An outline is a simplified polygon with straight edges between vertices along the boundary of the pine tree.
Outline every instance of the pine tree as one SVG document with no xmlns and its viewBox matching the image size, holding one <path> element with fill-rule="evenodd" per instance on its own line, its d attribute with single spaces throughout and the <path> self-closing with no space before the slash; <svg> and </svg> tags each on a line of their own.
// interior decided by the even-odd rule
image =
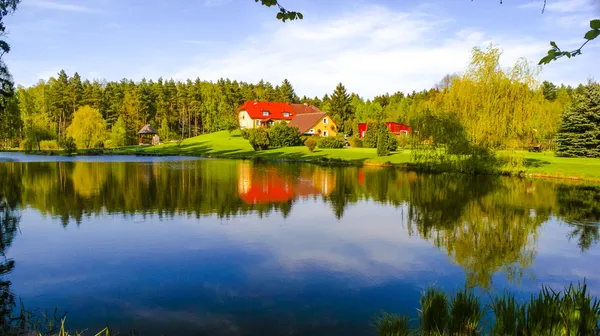
<svg viewBox="0 0 600 336">
<path fill-rule="evenodd" d="M 330 110 L 331 116 L 338 126 L 341 132 L 347 132 L 344 128 L 345 124 L 347 120 L 353 119 L 353 111 L 351 105 L 351 100 L 350 96 L 347 92 L 346 89 L 342 83 L 339 83 L 336 88 L 331 98 L 330 105 Z"/>
<path fill-rule="evenodd" d="M 565 110 L 562 124 L 558 132 L 557 139 L 557 155 L 573 157 L 600 157 L 600 83 L 590 83 L 586 87 L 580 90 L 581 94 L 575 94 L 573 104 Z"/>
<path fill-rule="evenodd" d="M 280 85 L 279 90 L 281 97 L 281 101 L 289 104 L 298 102 L 298 98 L 295 93 L 293 87 L 290 82 L 286 79 L 284 79 L 281 86 Z"/>
<path fill-rule="evenodd" d="M 76 72 L 69 80 L 68 85 L 68 93 L 70 106 L 73 113 L 82 105 L 83 87 L 80 75 Z"/>
</svg>

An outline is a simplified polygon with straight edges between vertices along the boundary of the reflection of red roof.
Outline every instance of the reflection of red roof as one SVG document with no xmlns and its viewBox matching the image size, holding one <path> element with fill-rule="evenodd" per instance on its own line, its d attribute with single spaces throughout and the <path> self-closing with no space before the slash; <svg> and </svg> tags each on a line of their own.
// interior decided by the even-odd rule
<svg viewBox="0 0 600 336">
<path fill-rule="evenodd" d="M 264 102 L 248 101 L 240 107 L 237 111 L 241 111 L 245 110 L 252 119 L 258 119 L 267 118 L 277 120 L 292 120 L 296 113 L 294 111 L 291 105 L 285 103 L 271 102 Z M 262 115 L 265 111 L 269 112 L 268 116 Z M 289 112 L 288 116 L 283 115 L 284 112 Z"/>
<path fill-rule="evenodd" d="M 267 176 L 251 180 L 251 187 L 245 193 L 241 193 L 240 197 L 244 202 L 252 204 L 263 203 L 269 203 L 286 202 L 292 199 L 294 194 L 293 187 L 280 178 L 273 176 Z"/>
</svg>

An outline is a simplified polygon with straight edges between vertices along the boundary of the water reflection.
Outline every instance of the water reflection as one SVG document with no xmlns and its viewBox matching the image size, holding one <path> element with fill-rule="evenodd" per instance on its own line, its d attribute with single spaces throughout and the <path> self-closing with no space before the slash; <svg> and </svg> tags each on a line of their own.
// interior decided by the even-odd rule
<svg viewBox="0 0 600 336">
<path fill-rule="evenodd" d="M 411 311 L 417 304 L 418 291 L 429 282 L 443 279 L 449 287 L 464 282 L 487 290 L 506 283 L 519 286 L 523 278 L 532 279 L 555 266 L 574 261 L 562 255 L 563 261 L 548 266 L 548 258 L 538 258 L 540 236 L 555 238 L 557 220 L 569 227 L 559 239 L 568 241 L 584 255 L 599 241 L 600 187 L 587 184 L 458 175 L 425 175 L 373 167 L 324 167 L 313 165 L 268 164 L 243 161 L 200 160 L 168 162 L 5 162 L 0 164 L 3 219 L 8 212 L 13 220 L 2 222 L 2 250 L 13 240 L 23 243 L 15 252 L 17 263 L 25 259 L 30 267 L 19 274 L 21 293 L 46 297 L 45 304 L 54 304 L 44 293 L 64 291 L 86 315 L 113 321 L 141 318 L 170 321 L 200 314 L 211 321 L 197 321 L 207 330 L 225 325 L 246 330 L 259 327 L 261 321 L 248 322 L 262 311 L 269 324 L 287 314 L 276 328 L 296 327 L 306 331 L 308 322 L 337 331 L 363 330 L 370 314 L 404 305 Z M 31 229 L 14 240 L 20 209 L 26 215 L 22 225 Z M 41 214 L 59 222 L 68 229 L 74 224 L 82 229 L 57 231 Z M 51 279 L 34 276 L 35 271 L 56 274 Z M 49 245 L 57 246 L 50 254 L 41 252 Z M 47 239 L 46 245 L 37 248 L 40 239 Z M 552 276 L 558 283 L 568 277 Z M 168 224 L 158 224 L 155 219 L 166 220 Z M 66 259 L 70 265 L 56 265 Z M 327 315 L 332 321 L 320 321 Z"/>
</svg>

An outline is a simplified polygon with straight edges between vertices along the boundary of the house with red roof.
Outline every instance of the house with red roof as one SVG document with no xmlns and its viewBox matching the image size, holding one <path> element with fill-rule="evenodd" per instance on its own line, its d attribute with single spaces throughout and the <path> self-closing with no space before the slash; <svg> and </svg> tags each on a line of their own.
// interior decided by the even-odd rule
<svg viewBox="0 0 600 336">
<path fill-rule="evenodd" d="M 331 136 L 335 136 L 337 132 L 337 127 L 326 112 L 322 112 L 316 106 L 305 104 L 291 104 L 275 102 L 260 102 L 255 100 L 253 101 L 248 101 L 238 109 L 238 119 L 241 129 L 248 129 L 260 127 L 268 128 L 277 123 L 285 122 L 290 126 L 298 127 L 300 133 L 306 135 Z"/>
</svg>

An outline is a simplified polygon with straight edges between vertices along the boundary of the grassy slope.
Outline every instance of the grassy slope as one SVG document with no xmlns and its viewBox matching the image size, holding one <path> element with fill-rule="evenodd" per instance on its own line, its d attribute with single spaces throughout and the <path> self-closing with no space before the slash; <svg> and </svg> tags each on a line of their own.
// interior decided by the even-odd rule
<svg viewBox="0 0 600 336">
<path fill-rule="evenodd" d="M 387 162 L 394 164 L 407 164 L 410 160 L 410 150 L 401 150 L 386 157 L 376 157 L 376 149 L 360 148 L 334 149 L 317 149 L 311 154 L 305 146 L 284 148 L 255 152 L 246 140 L 241 137 L 238 131 L 229 135 L 227 131 L 223 131 L 187 139 L 180 144 L 170 143 L 158 146 L 146 147 L 133 146 L 125 147 L 114 152 L 124 154 L 133 154 L 140 150 L 145 153 L 166 154 L 211 156 L 229 158 L 239 158 L 260 157 L 270 159 L 308 160 L 318 160 L 323 158 L 338 159 L 367 164 L 379 164 Z M 525 174 L 541 176 L 567 177 L 593 179 L 600 179 L 600 159 L 580 158 L 567 158 L 555 157 L 553 153 L 537 153 L 521 152 L 527 160 Z"/>
</svg>

